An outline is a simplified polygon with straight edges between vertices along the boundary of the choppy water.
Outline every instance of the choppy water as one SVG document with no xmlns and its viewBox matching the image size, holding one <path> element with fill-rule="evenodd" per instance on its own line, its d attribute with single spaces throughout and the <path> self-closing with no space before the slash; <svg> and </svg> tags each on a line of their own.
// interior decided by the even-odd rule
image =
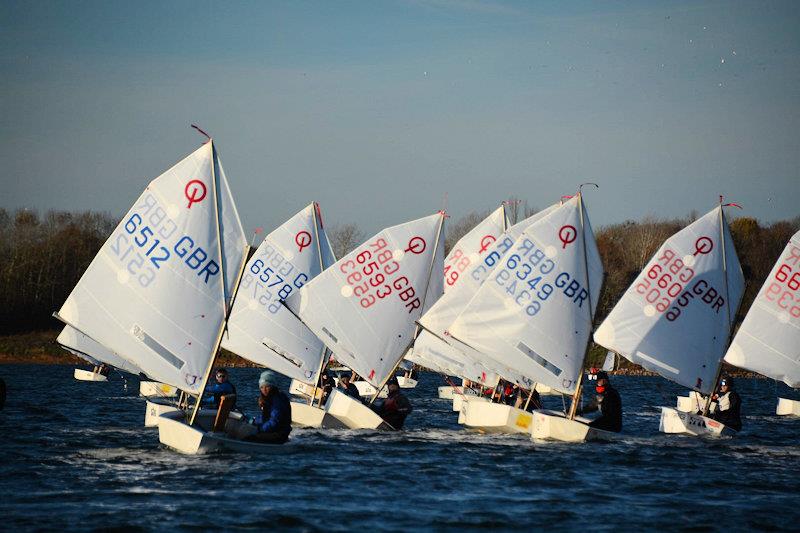
<svg viewBox="0 0 800 533">
<path fill-rule="evenodd" d="M 535 445 L 523 436 L 496 436 L 467 433 L 458 426 L 450 402 L 434 398 L 442 377 L 423 373 L 419 386 L 408 394 L 415 407 L 404 432 L 388 433 L 349 431 L 295 430 L 284 454 L 256 457 L 234 454 L 199 457 L 181 455 L 160 447 L 156 431 L 143 428 L 144 402 L 138 396 L 138 379 L 128 378 L 126 391 L 118 374 L 108 383 L 75 382 L 71 366 L 0 366 L 9 389 L 5 410 L 0 412 L 0 527 L 5 530 L 139 528 L 145 530 L 216 528 L 274 528 L 298 530 L 411 529 L 492 529 L 549 528 L 560 530 L 673 529 L 797 529 L 800 518 L 800 420 L 775 417 L 776 395 L 792 396 L 794 391 L 768 380 L 738 380 L 745 410 L 744 429 L 736 438 L 713 440 L 658 434 L 658 405 L 672 405 L 679 388 L 657 377 L 614 377 L 624 403 L 625 440 L 615 444 Z M 250 391 L 255 399 L 258 369 L 232 369 L 231 376 L 245 405 Z M 550 399 L 552 408 L 562 401 Z"/>
</svg>

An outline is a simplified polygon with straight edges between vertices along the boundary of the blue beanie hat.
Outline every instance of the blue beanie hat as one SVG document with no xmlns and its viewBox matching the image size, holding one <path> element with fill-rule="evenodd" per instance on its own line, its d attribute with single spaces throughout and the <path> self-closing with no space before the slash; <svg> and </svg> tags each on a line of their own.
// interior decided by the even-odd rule
<svg viewBox="0 0 800 533">
<path fill-rule="evenodd" d="M 266 385 L 273 386 L 277 386 L 277 377 L 275 373 L 269 370 L 266 370 L 261 373 L 259 380 L 259 387 Z"/>
</svg>

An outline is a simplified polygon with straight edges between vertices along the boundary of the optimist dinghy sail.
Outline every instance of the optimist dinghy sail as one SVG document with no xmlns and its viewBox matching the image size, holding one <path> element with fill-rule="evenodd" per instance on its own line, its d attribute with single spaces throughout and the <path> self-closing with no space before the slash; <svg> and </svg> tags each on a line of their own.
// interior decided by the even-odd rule
<svg viewBox="0 0 800 533">
<path fill-rule="evenodd" d="M 209 141 L 149 184 L 107 240 L 59 311 L 59 318 L 137 366 L 153 379 L 175 386 L 189 393 L 197 394 L 219 343 L 223 326 L 246 257 L 247 243 L 226 177 L 213 142 Z"/>
<path fill-rule="evenodd" d="M 137 366 L 122 358 L 102 345 L 71 326 L 66 325 L 55 341 L 68 351 L 96 366 L 102 363 L 133 374 L 140 374 L 141 370 Z"/>
<path fill-rule="evenodd" d="M 308 384 L 316 384 L 324 355 L 324 345 L 302 322 L 280 303 L 336 261 L 322 225 L 318 203 L 312 203 L 266 237 L 257 250 L 247 263 L 222 343 L 223 347 L 251 361 Z"/>
<path fill-rule="evenodd" d="M 794 388 L 800 388 L 800 232 L 793 235 L 755 299 L 742 324 L 738 330 L 724 358 L 730 364 L 753 371 L 783 382 Z"/>
<path fill-rule="evenodd" d="M 743 296 L 744 279 L 721 205 L 666 240 L 593 335 L 596 343 L 672 381 L 705 394 L 713 393 L 717 373 L 729 339 L 732 318 Z"/>
<path fill-rule="evenodd" d="M 573 393 L 581 377 L 583 361 L 591 333 L 592 319 L 599 297 L 604 271 L 589 220 L 579 194 L 563 204 L 551 210 L 524 230 L 449 328 L 452 336 L 522 375 L 522 387 L 530 389 L 535 382 L 565 393 Z"/>
<path fill-rule="evenodd" d="M 479 262 L 481 257 L 497 240 L 506 231 L 508 221 L 504 202 L 498 209 L 494 211 L 459 240 L 444 260 L 444 293 L 446 294 L 462 283 L 472 266 Z M 488 371 L 473 361 L 467 360 L 455 349 L 429 332 L 421 330 L 413 346 L 406 358 L 408 360 L 444 374 L 457 375 L 473 379 L 479 376 L 486 378 Z M 432 312 L 444 296 L 434 301 L 432 298 L 430 307 L 423 315 Z M 497 378 L 489 377 L 493 383 Z"/>
<path fill-rule="evenodd" d="M 430 299 L 435 299 L 439 294 L 432 294 L 432 273 L 444 257 L 443 212 L 386 229 L 377 234 L 289 296 L 284 302 L 325 344 L 334 354 L 337 361 L 351 368 L 377 389 L 382 388 L 414 339 L 417 320 Z M 441 285 L 442 276 L 440 270 L 436 275 Z"/>
<path fill-rule="evenodd" d="M 487 385 L 496 383 L 500 375 L 510 381 L 519 383 L 523 380 L 520 375 L 507 367 L 451 337 L 448 328 L 463 310 L 483 283 L 527 227 L 548 214 L 559 205 L 556 204 L 531 216 L 509 228 L 482 252 L 478 261 L 471 261 L 468 275 L 460 275 L 458 284 L 446 292 L 421 318 L 419 323 L 424 329 L 415 342 L 414 354 L 444 370 L 444 373 L 458 376 Z"/>
<path fill-rule="evenodd" d="M 444 289 L 445 293 L 457 285 L 468 273 L 469 267 L 478 263 L 481 257 L 488 249 L 508 228 L 508 219 L 504 203 L 460 239 L 453 247 L 444 262 Z"/>
</svg>

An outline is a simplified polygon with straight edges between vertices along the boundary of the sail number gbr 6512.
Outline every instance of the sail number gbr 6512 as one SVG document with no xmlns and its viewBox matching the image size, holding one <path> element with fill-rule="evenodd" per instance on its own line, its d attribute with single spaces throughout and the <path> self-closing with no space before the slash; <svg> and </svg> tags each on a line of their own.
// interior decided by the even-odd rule
<svg viewBox="0 0 800 533">
<path fill-rule="evenodd" d="M 190 270 L 195 272 L 208 285 L 210 278 L 217 276 L 220 270 L 218 263 L 209 257 L 210 253 L 187 234 L 172 242 L 178 226 L 158 203 L 153 195 L 149 194 L 143 197 L 142 203 L 135 206 L 134 211 L 112 236 L 109 240 L 111 252 L 126 266 L 127 272 L 135 277 L 142 287 L 148 287 L 155 278 L 158 270 L 175 256 Z"/>
</svg>

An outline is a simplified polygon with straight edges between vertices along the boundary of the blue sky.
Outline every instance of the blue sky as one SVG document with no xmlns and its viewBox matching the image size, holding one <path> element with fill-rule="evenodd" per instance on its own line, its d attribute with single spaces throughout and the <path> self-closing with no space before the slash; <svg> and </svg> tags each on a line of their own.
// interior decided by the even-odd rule
<svg viewBox="0 0 800 533">
<path fill-rule="evenodd" d="M 456 218 L 472 210 L 488 210 L 512 194 L 542 208 L 584 181 L 598 182 L 601 189 L 587 192 L 587 203 L 595 226 L 651 215 L 667 218 L 712 208 L 719 194 L 744 205 L 744 214 L 768 221 L 800 215 L 800 6 L 793 2 L 496 2 L 478 0 L 390 0 L 378 2 L 2 2 L 0 10 L 0 153 L 5 165 L 0 208 L 97 209 L 121 216 L 150 180 L 203 141 L 188 125 L 195 122 L 214 135 L 246 228 L 276 226 L 314 199 L 320 202 L 328 222 L 355 222 L 367 232 L 436 211 L 447 193 L 447 210 Z"/>
</svg>

